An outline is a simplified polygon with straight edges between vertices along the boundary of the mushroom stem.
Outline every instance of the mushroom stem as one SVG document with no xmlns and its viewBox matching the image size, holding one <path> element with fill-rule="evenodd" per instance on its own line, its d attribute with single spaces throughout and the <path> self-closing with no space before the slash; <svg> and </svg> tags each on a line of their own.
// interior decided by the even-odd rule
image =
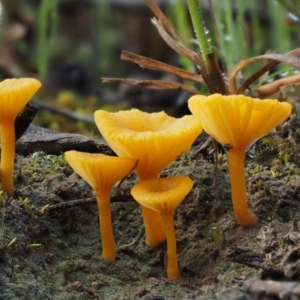
<svg viewBox="0 0 300 300">
<path fill-rule="evenodd" d="M 161 215 L 157 212 L 150 209 L 146 207 L 142 206 L 142 210 L 143 220 L 145 228 L 146 240 L 146 244 L 151 247 L 156 247 L 164 241 L 165 241 L 166 237 L 163 228 L 162 219 Z"/>
<path fill-rule="evenodd" d="M 13 180 L 13 171 L 15 152 L 15 139 L 14 122 L 3 122 L 0 127 L 1 135 L 1 181 L 8 196 L 12 197 L 14 193 Z"/>
<path fill-rule="evenodd" d="M 174 224 L 173 211 L 168 211 L 166 212 L 161 214 L 167 241 L 167 260 L 168 258 L 167 267 L 167 274 L 169 278 L 175 280 L 179 278 L 180 276 L 180 272 L 179 272 L 177 256 L 176 241 L 174 226 Z"/>
<path fill-rule="evenodd" d="M 162 219 L 161 214 L 153 210 L 143 206 L 141 207 L 142 211 L 143 221 L 145 229 L 146 243 L 149 247 L 156 247 L 160 244 L 165 241 L 166 237 L 163 226 L 163 222 Z M 136 169 L 138 175 L 139 181 L 140 183 L 146 180 L 147 180 L 158 177 L 157 176 L 149 176 L 147 173 L 147 177 Z"/>
<path fill-rule="evenodd" d="M 96 191 L 96 195 L 99 213 L 99 220 L 100 230 L 102 242 L 102 257 L 107 260 L 114 261 L 116 256 L 116 246 L 113 234 L 111 218 L 110 197 L 110 190 L 100 190 Z"/>
<path fill-rule="evenodd" d="M 227 152 L 228 160 L 228 165 L 230 177 L 231 187 L 232 199 L 234 210 L 235 215 L 238 221 L 241 225 L 246 227 L 255 225 L 257 222 L 257 218 L 255 214 L 251 210 L 248 206 L 246 191 L 246 184 L 244 172 L 245 154 L 245 149 L 236 149 L 232 148 Z"/>
</svg>

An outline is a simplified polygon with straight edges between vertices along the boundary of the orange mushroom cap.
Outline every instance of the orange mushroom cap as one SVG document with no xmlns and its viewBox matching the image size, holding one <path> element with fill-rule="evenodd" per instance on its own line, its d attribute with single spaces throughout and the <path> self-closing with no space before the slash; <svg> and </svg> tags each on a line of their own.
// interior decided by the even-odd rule
<svg viewBox="0 0 300 300">
<path fill-rule="evenodd" d="M 39 81 L 33 78 L 24 78 L 18 79 L 12 78 L 14 79 L 7 79 L 1 82 L 0 83 L 0 122 L 5 122 L 10 120 L 14 120 L 19 113 L 20 113 L 27 103 L 37 91 L 40 88 L 41 84 Z"/>
<path fill-rule="evenodd" d="M 174 210 L 190 191 L 193 185 L 193 181 L 189 177 L 183 176 L 178 177 L 162 178 L 149 179 L 135 185 L 131 190 L 132 197 L 143 206 L 156 211 L 161 214 L 165 234 L 167 241 L 167 253 L 168 255 L 167 272 L 169 279 L 178 279 L 180 275 L 177 258 L 176 241 L 174 225 L 174 217 L 173 219 Z"/>
<path fill-rule="evenodd" d="M 187 151 L 197 137 L 202 132 L 202 127 L 193 115 L 187 116 L 177 119 L 169 116 L 163 112 L 155 113 L 146 113 L 136 109 L 126 111 L 111 113 L 101 110 L 96 111 L 94 115 L 96 124 L 104 138 L 115 152 L 122 157 L 129 157 L 140 160 L 136 169 L 141 180 L 157 177 L 159 173 L 164 168 L 180 155 Z"/>
<path fill-rule="evenodd" d="M 65 152 L 65 157 L 67 161 L 77 174 L 78 174 L 96 191 L 101 188 L 111 188 L 115 183 L 123 178 L 131 172 L 134 168 L 136 161 L 130 158 L 109 156 L 103 154 L 87 153 L 86 153 L 73 150 Z"/>
<path fill-rule="evenodd" d="M 198 118 L 204 129 L 208 133 L 222 145 L 228 144 L 234 148 L 245 148 L 251 143 L 265 135 L 282 122 L 290 115 L 292 107 L 289 103 L 271 99 L 266 99 L 262 100 L 249 97 L 242 95 L 232 95 L 226 96 L 218 94 L 214 94 L 208 97 L 199 95 L 193 96 L 188 101 L 189 108 L 193 114 Z"/>
<path fill-rule="evenodd" d="M 131 192 L 134 199 L 143 206 L 147 207 L 160 213 L 173 212 L 180 203 L 190 191 L 193 185 L 193 181 L 189 177 L 183 176 L 177 176 L 179 177 L 161 178 L 150 179 L 139 183 L 132 187 Z"/>
<path fill-rule="evenodd" d="M 244 173 L 245 151 L 248 145 L 265 135 L 290 115 L 292 106 L 288 103 L 283 103 L 276 100 L 269 99 L 265 100 L 256 99 L 242 95 L 234 95 L 224 96 L 217 93 L 207 97 L 203 96 L 194 96 L 189 99 L 188 104 L 191 111 L 199 120 L 203 126 L 206 132 L 223 145 L 228 147 L 228 166 L 230 175 L 232 199 L 235 215 L 239 223 L 243 226 L 254 226 L 257 222 L 257 217 L 251 210 L 248 205 L 246 190 L 246 183 Z"/>
<path fill-rule="evenodd" d="M 74 150 L 65 152 L 65 158 L 73 169 L 77 173 L 95 190 L 99 213 L 99 222 L 102 241 L 102 257 L 111 261 L 115 260 L 116 252 L 116 247 L 114 239 L 111 219 L 110 198 L 110 189 L 117 181 L 123 178 L 133 170 L 136 164 L 135 160 L 128 158 L 113 157 L 101 154 L 94 154 L 75 151 Z"/>
<path fill-rule="evenodd" d="M 7 79 L 1 82 L 0 83 L 0 121 L 1 143 L 1 170 L 0 175 L 2 183 L 8 196 L 13 196 L 14 191 L 12 175 L 13 171 L 15 151 L 15 136 L 14 123 L 17 116 L 23 109 L 35 92 L 40 88 L 41 84 L 38 80 L 31 78 L 25 78 L 17 79 Z"/>
</svg>

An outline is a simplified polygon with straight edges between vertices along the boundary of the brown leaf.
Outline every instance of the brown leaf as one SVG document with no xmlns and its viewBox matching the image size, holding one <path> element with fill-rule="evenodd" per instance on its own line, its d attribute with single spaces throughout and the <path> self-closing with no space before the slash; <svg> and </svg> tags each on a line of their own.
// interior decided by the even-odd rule
<svg viewBox="0 0 300 300">
<path fill-rule="evenodd" d="M 281 62 L 287 63 L 293 66 L 295 69 L 300 70 L 300 58 L 293 56 L 299 54 L 300 50 L 300 48 L 292 51 L 288 53 L 283 55 L 279 54 L 267 54 L 254 57 L 246 59 L 241 61 L 236 65 L 234 67 L 229 73 L 228 77 L 229 83 L 229 89 L 231 93 L 232 94 L 236 94 L 238 91 L 236 81 L 236 77 L 241 70 L 253 62 L 259 60 L 266 59 L 270 59 L 274 61 L 270 63 L 262 68 L 263 72 L 261 75 L 261 70 L 259 70 L 260 77 L 264 72 L 266 72 L 272 67 Z M 243 91 L 239 90 L 239 94 Z"/>
<path fill-rule="evenodd" d="M 300 74 L 296 74 L 298 75 L 295 75 L 284 78 L 279 79 L 261 86 L 257 89 L 257 91 L 260 97 L 266 97 L 271 95 L 279 91 L 281 87 L 282 87 L 295 84 L 299 84 L 300 82 Z"/>
</svg>

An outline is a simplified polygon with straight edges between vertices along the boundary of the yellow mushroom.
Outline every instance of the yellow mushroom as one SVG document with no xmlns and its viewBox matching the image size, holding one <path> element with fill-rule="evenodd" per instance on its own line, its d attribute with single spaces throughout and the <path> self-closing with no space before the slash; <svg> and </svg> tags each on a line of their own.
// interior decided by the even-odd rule
<svg viewBox="0 0 300 300">
<path fill-rule="evenodd" d="M 97 200 L 99 215 L 100 230 L 102 241 L 102 256 L 107 260 L 114 261 L 116 254 L 116 247 L 114 239 L 111 221 L 110 194 L 110 190 L 115 183 L 126 176 L 134 169 L 136 162 L 134 159 L 109 156 L 102 154 L 95 154 L 80 152 L 72 150 L 65 152 L 65 157 L 67 161 L 76 173 L 82 177 L 94 190 Z"/>
<path fill-rule="evenodd" d="M 144 207 L 146 207 L 157 212 L 162 216 L 163 226 L 166 235 L 167 243 L 167 253 L 168 257 L 167 270 L 168 277 L 171 279 L 177 279 L 181 276 L 178 267 L 175 232 L 174 227 L 174 221 L 173 217 L 175 209 L 190 191 L 193 185 L 193 181 L 189 177 L 181 176 L 182 177 L 159 178 L 146 180 L 133 186 L 131 190 L 131 193 L 134 199 Z"/>
<path fill-rule="evenodd" d="M 248 206 L 246 192 L 246 186 L 244 172 L 245 152 L 248 146 L 255 141 L 268 133 L 287 118 L 291 112 L 291 104 L 284 102 L 278 102 L 277 100 L 269 99 L 262 100 L 249 97 L 242 95 L 233 95 L 225 96 L 216 94 L 207 97 L 198 95 L 191 97 L 188 104 L 191 111 L 198 119 L 202 125 L 205 131 L 227 149 L 228 163 L 231 185 L 232 198 L 235 215 L 239 223 L 244 226 L 251 226 L 257 223 L 257 218 Z"/>
<path fill-rule="evenodd" d="M 1 143 L 1 181 L 7 194 L 9 197 L 13 196 L 14 191 L 12 174 L 13 172 L 15 149 L 15 134 L 14 123 L 17 116 L 23 109 L 27 103 L 40 87 L 41 83 L 37 80 L 32 78 L 22 78 L 20 79 L 7 79 L 1 82 L 0 83 L 0 121 Z"/>
<path fill-rule="evenodd" d="M 157 178 L 159 173 L 169 164 L 189 149 L 193 142 L 202 131 L 202 127 L 194 116 L 186 116 L 182 118 L 174 118 L 169 116 L 163 112 L 155 113 L 146 113 L 136 109 L 111 113 L 101 110 L 96 111 L 94 115 L 96 124 L 102 135 L 113 150 L 121 157 L 129 157 L 138 160 L 138 164 L 135 170 L 138 175 L 140 182 L 149 179 Z M 165 235 L 162 226 L 162 221 L 159 214 L 143 206 L 142 211 L 146 234 L 146 244 L 153 248 L 165 240 Z"/>
</svg>

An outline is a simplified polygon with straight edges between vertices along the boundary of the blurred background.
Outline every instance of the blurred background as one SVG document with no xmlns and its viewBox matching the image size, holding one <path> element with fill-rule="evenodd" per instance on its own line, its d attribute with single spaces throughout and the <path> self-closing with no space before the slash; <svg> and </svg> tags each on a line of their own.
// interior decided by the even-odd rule
<svg viewBox="0 0 300 300">
<path fill-rule="evenodd" d="M 121 77 L 143 79 L 161 79 L 170 81 L 181 82 L 180 78 L 170 75 L 143 69 L 132 63 L 120 60 L 121 51 L 125 50 L 195 72 L 195 66 L 177 54 L 165 44 L 151 23 L 152 13 L 142 0 L 1 0 L 0 61 L 0 80 L 11 77 L 35 77 L 43 82 L 43 87 L 33 102 L 40 107 L 40 112 L 36 118 L 35 123 L 48 128 L 68 132 L 79 132 L 92 136 L 98 132 L 92 121 L 95 109 L 106 109 L 112 111 L 134 107 L 150 112 L 164 110 L 173 116 L 181 116 L 187 113 L 186 102 L 189 96 L 187 93 L 175 90 L 152 90 L 135 86 L 102 83 L 101 77 Z M 299 46 L 300 36 L 300 29 L 299 25 L 300 9 L 297 1 L 281 0 L 247 1 L 241 0 L 201 1 L 201 9 L 210 42 L 225 75 L 238 62 L 242 59 L 272 51 L 283 54 Z M 155 1 L 170 19 L 186 42 L 192 49 L 197 49 L 197 45 L 193 39 L 193 33 L 185 0 Z M 285 65 L 278 68 L 278 76 L 285 76 L 295 71 Z M 262 63 L 249 67 L 249 74 Z"/>
</svg>

